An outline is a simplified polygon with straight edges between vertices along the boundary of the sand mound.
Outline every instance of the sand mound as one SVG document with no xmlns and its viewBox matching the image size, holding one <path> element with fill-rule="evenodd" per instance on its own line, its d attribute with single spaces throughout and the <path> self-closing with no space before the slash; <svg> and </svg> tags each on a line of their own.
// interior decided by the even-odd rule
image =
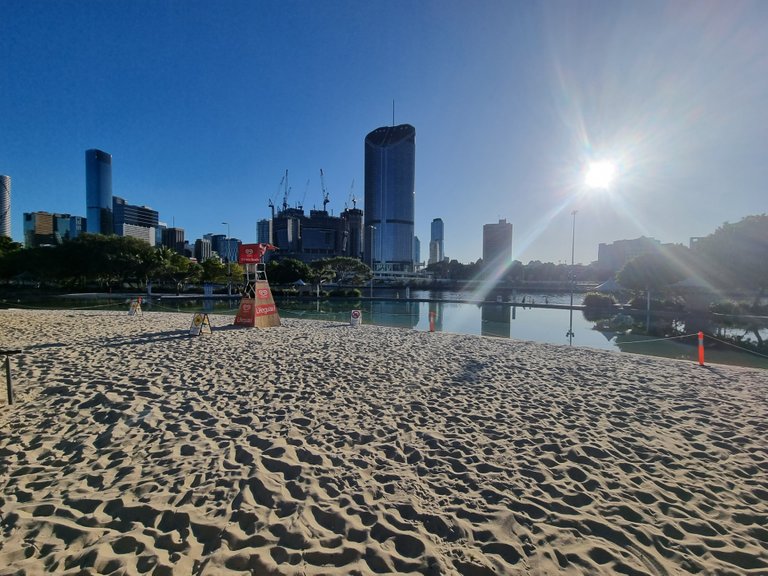
<svg viewBox="0 0 768 576">
<path fill-rule="evenodd" d="M 391 573 L 466 574 L 768 574 L 768 379 L 765 372 L 514 341 L 294 320 L 268 330 L 231 329 L 231 318 L 212 316 L 213 336 L 188 337 L 191 315 L 146 313 L 141 320 L 116 313 L 1 311 L 0 347 L 23 347 L 26 353 L 13 359 L 17 404 L 9 409 L 0 393 L 0 574 L 79 573 L 116 574 L 368 574 Z"/>
</svg>

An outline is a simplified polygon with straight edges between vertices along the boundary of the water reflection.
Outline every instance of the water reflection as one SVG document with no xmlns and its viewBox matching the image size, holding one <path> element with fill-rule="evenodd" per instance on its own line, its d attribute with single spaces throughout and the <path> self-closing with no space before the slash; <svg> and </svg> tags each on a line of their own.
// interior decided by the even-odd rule
<svg viewBox="0 0 768 576">
<path fill-rule="evenodd" d="M 371 317 L 374 323 L 393 327 L 414 328 L 419 324 L 420 314 L 420 303 L 416 302 L 401 300 L 386 300 L 384 301 L 375 301 L 369 302 L 370 306 Z"/>
<path fill-rule="evenodd" d="M 485 304 L 481 306 L 481 335 L 497 337 L 510 338 L 511 330 L 511 311 L 514 307 L 508 305 L 498 304 Z"/>
<path fill-rule="evenodd" d="M 316 319 L 349 323 L 352 309 L 363 310 L 363 324 L 376 324 L 425 331 L 430 330 L 430 316 L 434 315 L 434 331 L 510 338 L 545 343 L 568 345 L 569 310 L 494 303 L 483 304 L 443 301 L 418 302 L 403 300 L 330 299 L 326 300 L 278 300 L 277 305 L 281 317 Z M 664 340 L 650 343 L 655 337 L 626 334 L 634 321 L 627 312 L 594 317 L 576 310 L 573 315 L 574 345 L 609 350 L 694 359 L 696 346 L 694 341 Z M 745 344 L 768 340 L 768 328 L 764 319 L 755 317 L 751 323 L 744 324 L 744 319 L 708 315 L 666 316 L 660 314 L 653 317 L 652 327 L 661 335 L 695 333 L 700 330 L 718 337 L 739 339 Z M 154 297 L 143 301 L 142 308 L 146 311 L 191 313 L 200 311 L 234 316 L 240 299 L 179 299 Z M 107 299 L 55 298 L 10 302 L 0 301 L 0 307 L 51 308 L 128 311 L 129 301 L 125 297 Z M 723 348 L 706 352 L 709 361 L 768 367 L 768 360 Z"/>
</svg>

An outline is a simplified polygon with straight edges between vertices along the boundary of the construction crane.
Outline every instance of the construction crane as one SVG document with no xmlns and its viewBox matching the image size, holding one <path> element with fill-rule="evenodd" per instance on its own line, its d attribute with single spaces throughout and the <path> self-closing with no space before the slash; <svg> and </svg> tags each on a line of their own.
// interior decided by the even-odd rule
<svg viewBox="0 0 768 576">
<path fill-rule="evenodd" d="M 288 199 L 291 189 L 288 185 L 288 171 L 286 168 L 284 179 L 284 188 L 283 205 L 283 211 L 287 210 L 288 206 Z"/>
<path fill-rule="evenodd" d="M 307 180 L 303 197 L 301 202 L 298 206 L 299 209 L 303 209 L 303 207 L 309 187 L 310 183 L 310 179 L 307 179 Z"/>
<path fill-rule="evenodd" d="M 326 189 L 324 178 L 324 174 L 322 168 L 320 169 L 321 187 L 323 195 L 323 211 L 326 211 L 326 206 L 329 202 L 329 195 Z"/>
<path fill-rule="evenodd" d="M 354 204 L 356 201 L 356 199 L 354 195 L 354 189 L 355 179 L 353 178 L 350 188 L 350 190 L 347 201 L 345 204 L 345 209 L 348 209 L 350 201 L 351 202 L 353 203 L 353 207 L 354 209 Z"/>
<path fill-rule="evenodd" d="M 275 217 L 275 206 L 274 202 L 282 187 L 287 178 L 287 169 L 283 176 L 273 197 L 269 199 L 268 205 L 271 210 L 271 214 L 273 221 Z"/>
</svg>

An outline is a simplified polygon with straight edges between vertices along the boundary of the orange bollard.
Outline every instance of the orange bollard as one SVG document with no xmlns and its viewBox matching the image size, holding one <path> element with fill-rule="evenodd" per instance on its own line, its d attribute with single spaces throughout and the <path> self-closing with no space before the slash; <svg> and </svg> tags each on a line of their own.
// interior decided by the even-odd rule
<svg viewBox="0 0 768 576">
<path fill-rule="evenodd" d="M 435 321 L 436 313 L 432 311 L 433 312 L 429 312 L 429 322 L 430 332 L 434 332 L 435 330 Z"/>
<path fill-rule="evenodd" d="M 698 331 L 698 351 L 699 365 L 704 366 L 704 335 L 702 331 Z"/>
</svg>

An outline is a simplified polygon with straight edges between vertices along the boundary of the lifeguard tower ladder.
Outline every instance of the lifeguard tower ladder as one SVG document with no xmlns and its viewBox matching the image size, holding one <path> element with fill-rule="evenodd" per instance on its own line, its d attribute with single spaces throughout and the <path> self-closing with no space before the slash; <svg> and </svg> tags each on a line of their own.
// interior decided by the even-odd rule
<svg viewBox="0 0 768 576">
<path fill-rule="evenodd" d="M 267 277 L 265 265 L 263 262 L 247 262 L 248 258 L 240 258 L 241 263 L 244 267 L 244 285 L 239 309 L 234 321 L 235 325 L 246 327 L 257 327 L 262 328 L 280 326 L 280 319 L 271 291 Z"/>
</svg>

